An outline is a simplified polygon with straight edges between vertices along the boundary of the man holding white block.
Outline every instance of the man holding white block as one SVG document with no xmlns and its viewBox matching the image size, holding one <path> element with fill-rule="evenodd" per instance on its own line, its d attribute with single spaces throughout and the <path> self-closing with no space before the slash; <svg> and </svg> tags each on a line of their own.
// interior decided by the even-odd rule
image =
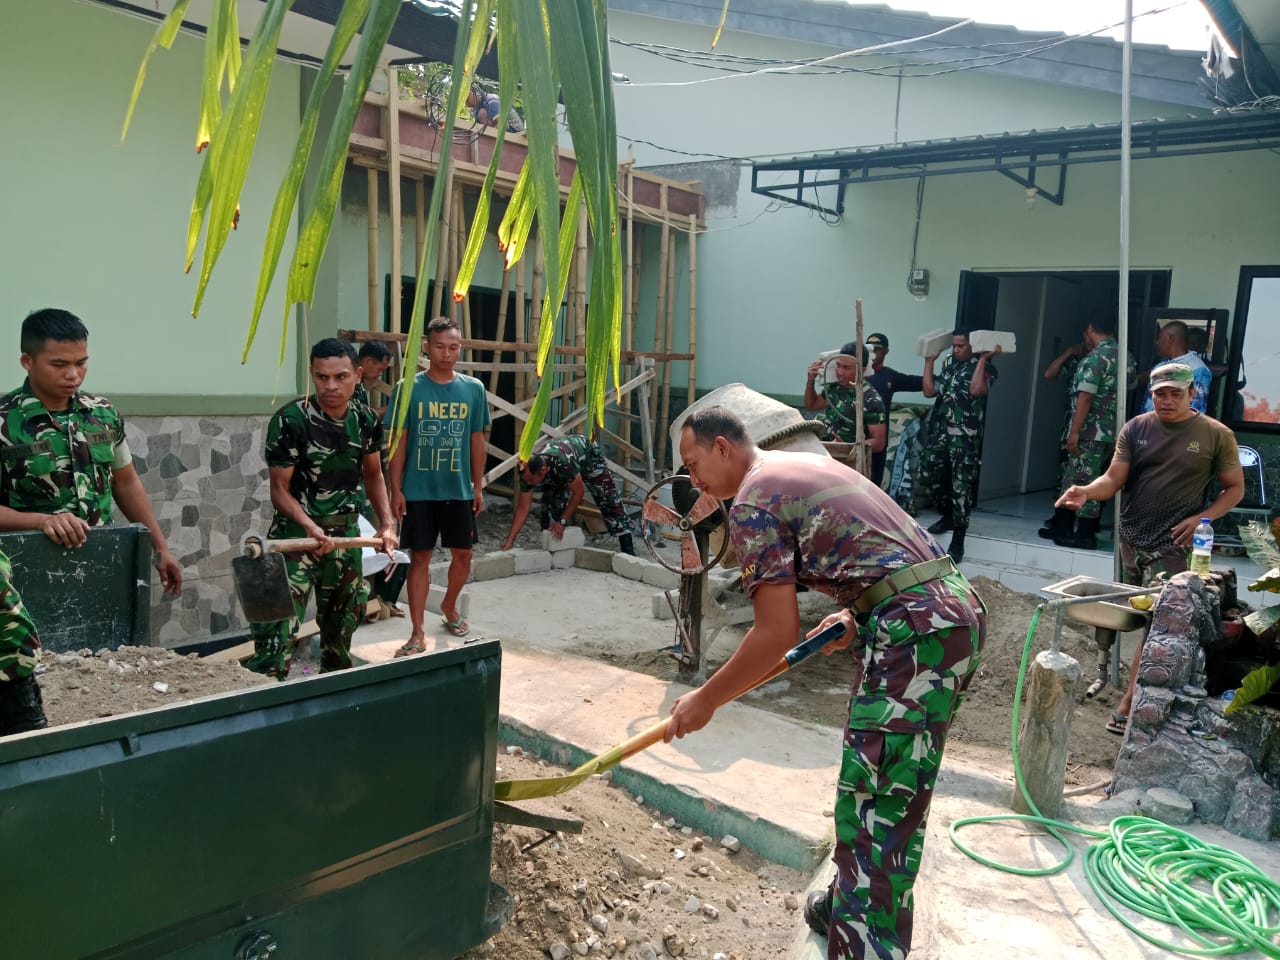
<svg viewBox="0 0 1280 960">
<path fill-rule="evenodd" d="M 964 544 L 980 464 L 987 395 L 998 374 L 989 359 L 1004 348 L 1000 344 L 976 357 L 967 332 L 956 330 L 951 335 L 952 353 L 935 378 L 936 352 L 925 356 L 922 393 L 927 397 L 936 398 L 929 422 L 929 433 L 920 470 L 942 517 L 927 529 L 934 534 L 952 530 L 952 537 L 948 552 L 957 563 L 964 556 Z"/>
</svg>

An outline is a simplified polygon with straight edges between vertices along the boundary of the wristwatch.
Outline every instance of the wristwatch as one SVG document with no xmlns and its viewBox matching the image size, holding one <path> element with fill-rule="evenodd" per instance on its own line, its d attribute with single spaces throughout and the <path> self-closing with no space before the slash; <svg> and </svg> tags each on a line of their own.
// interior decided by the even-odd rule
<svg viewBox="0 0 1280 960">
<path fill-rule="evenodd" d="M 570 518 L 566 517 L 562 517 L 559 522 L 561 526 L 568 526 L 570 522 Z"/>
</svg>

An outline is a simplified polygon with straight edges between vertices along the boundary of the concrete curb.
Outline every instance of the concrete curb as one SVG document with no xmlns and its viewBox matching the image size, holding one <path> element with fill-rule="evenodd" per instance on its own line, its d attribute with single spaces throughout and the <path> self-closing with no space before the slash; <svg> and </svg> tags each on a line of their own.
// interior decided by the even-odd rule
<svg viewBox="0 0 1280 960">
<path fill-rule="evenodd" d="M 762 857 L 795 870 L 808 873 L 820 866 L 830 853 L 831 841 L 807 836 L 768 820 L 753 816 L 704 796 L 685 787 L 674 786 L 621 764 L 610 770 L 613 781 L 633 794 L 644 798 L 645 805 L 657 808 L 682 823 L 700 830 L 716 841 L 726 834 L 732 834 Z M 572 744 L 535 729 L 507 715 L 499 715 L 499 737 L 505 742 L 514 744 L 537 756 L 573 769 L 591 759 L 595 755 Z"/>
</svg>

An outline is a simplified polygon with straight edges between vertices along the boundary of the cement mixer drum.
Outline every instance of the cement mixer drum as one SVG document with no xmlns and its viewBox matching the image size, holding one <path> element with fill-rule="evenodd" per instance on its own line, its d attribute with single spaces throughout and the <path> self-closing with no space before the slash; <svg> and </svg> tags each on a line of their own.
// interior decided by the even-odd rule
<svg viewBox="0 0 1280 960">
<path fill-rule="evenodd" d="M 678 470 L 682 465 L 679 449 L 680 436 L 685 419 L 691 412 L 718 405 L 727 408 L 742 420 L 751 439 L 762 449 L 784 450 L 826 455 L 827 452 L 818 436 L 826 429 L 820 421 L 806 420 L 797 410 L 752 389 L 741 383 L 731 383 L 718 388 L 695 402 L 674 420 L 669 430 L 674 466 Z"/>
</svg>

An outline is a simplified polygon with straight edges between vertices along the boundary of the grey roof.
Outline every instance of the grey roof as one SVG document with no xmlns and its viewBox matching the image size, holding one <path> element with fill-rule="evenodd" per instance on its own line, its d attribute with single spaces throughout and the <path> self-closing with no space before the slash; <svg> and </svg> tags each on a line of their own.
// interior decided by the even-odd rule
<svg viewBox="0 0 1280 960">
<path fill-rule="evenodd" d="M 848 50 L 925 35 L 963 19 L 893 9 L 885 5 L 855 5 L 839 0 L 731 0 L 725 29 Z M 1063 41 L 1029 56 L 1009 58 L 982 66 L 982 71 L 1009 77 L 1120 94 L 1122 44 L 1107 37 L 1070 38 L 1062 33 L 1027 31 L 1008 26 L 973 23 L 922 45 L 929 48 L 943 42 L 956 47 L 948 52 L 948 58 L 991 57 L 993 44 L 1036 45 L 1036 41 Z M 1156 45 L 1136 44 L 1133 53 L 1133 97 L 1201 108 L 1209 104 L 1201 84 L 1201 54 Z M 607 0 L 610 9 L 638 15 L 715 27 L 719 22 L 724 0 Z M 937 51 L 912 53 L 909 45 L 885 53 L 906 63 L 936 60 Z"/>
</svg>

